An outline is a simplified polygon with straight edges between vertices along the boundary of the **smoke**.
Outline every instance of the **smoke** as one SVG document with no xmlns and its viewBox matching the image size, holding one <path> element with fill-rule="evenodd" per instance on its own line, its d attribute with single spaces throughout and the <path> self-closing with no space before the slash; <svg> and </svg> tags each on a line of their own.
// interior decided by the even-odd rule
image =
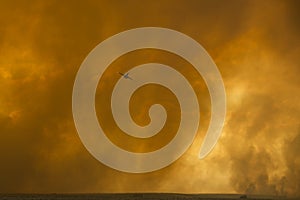
<svg viewBox="0 0 300 200">
<path fill-rule="evenodd" d="M 0 8 L 0 125 L 0 192 L 145 192 L 228 193 L 233 192 L 255 194 L 300 195 L 300 163 L 298 154 L 300 145 L 299 119 L 300 111 L 299 80 L 298 76 L 300 68 L 299 27 L 300 15 L 298 1 L 179 1 L 146 1 L 142 4 L 138 1 L 87 1 L 79 3 L 71 1 L 29 2 L 15 1 L 2 1 Z M 142 26 L 159 26 L 178 30 L 194 38 L 203 45 L 215 61 L 224 79 L 228 100 L 227 119 L 221 139 L 212 153 L 203 160 L 198 160 L 197 155 L 208 123 L 201 124 L 200 134 L 188 152 L 172 165 L 156 172 L 144 174 L 130 174 L 118 172 L 103 165 L 93 158 L 83 146 L 76 132 L 72 118 L 71 99 L 74 78 L 81 63 L 90 50 L 106 38 L 121 31 Z M 207 113 L 201 114 L 205 121 L 209 120 Z"/>
<path fill-rule="evenodd" d="M 293 4 L 282 4 L 276 1 L 278 7 L 267 7 L 263 4 L 258 4 L 253 11 L 252 18 L 248 23 L 248 29 L 243 36 L 237 37 L 225 49 L 226 53 L 220 53 L 217 60 L 225 68 L 232 68 L 226 74 L 228 90 L 228 122 L 225 127 L 225 135 L 222 141 L 230 160 L 231 172 L 230 181 L 234 189 L 238 192 L 253 194 L 292 195 L 299 195 L 299 163 L 296 155 L 299 135 L 297 128 L 299 124 L 299 82 L 295 76 L 299 71 L 299 40 L 295 34 L 294 24 L 290 22 L 289 12 Z M 260 12 L 264 7 L 264 13 Z"/>
</svg>

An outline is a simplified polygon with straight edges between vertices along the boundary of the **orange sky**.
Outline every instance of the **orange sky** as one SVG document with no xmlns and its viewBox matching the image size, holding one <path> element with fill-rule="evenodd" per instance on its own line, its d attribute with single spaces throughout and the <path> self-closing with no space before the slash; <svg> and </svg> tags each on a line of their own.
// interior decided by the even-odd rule
<svg viewBox="0 0 300 200">
<path fill-rule="evenodd" d="M 0 2 L 0 160 L 0 192 L 162 192 L 211 193 L 248 193 L 290 195 L 300 195 L 300 123 L 300 93 L 299 88 L 300 56 L 300 6 L 298 1 L 261 0 L 197 1 L 133 1 L 63 1 L 5 1 Z M 200 128 L 198 137 L 188 151 L 175 163 L 161 170 L 145 174 L 129 174 L 113 170 L 103 165 L 91 156 L 80 141 L 73 122 L 71 105 L 72 97 L 72 89 L 76 73 L 87 54 L 98 44 L 110 36 L 125 30 L 144 26 L 155 26 L 169 28 L 185 33 L 199 42 L 208 52 L 216 63 L 223 77 L 227 95 L 227 115 L 223 133 L 219 142 L 211 154 L 203 160 L 196 159 L 209 119 L 209 104 L 204 98 L 202 118 L 204 123 Z M 157 53 L 139 55 L 148 59 L 162 59 Z M 197 93 L 199 97 L 208 97 L 204 85 Z M 129 65 L 137 59 L 120 60 Z M 196 79 L 193 84 L 198 84 Z"/>
</svg>

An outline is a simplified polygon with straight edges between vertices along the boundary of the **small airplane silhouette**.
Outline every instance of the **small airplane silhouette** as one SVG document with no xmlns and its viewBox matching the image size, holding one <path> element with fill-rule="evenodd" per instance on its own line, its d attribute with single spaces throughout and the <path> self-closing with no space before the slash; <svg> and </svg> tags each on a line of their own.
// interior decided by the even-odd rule
<svg viewBox="0 0 300 200">
<path fill-rule="evenodd" d="M 124 74 L 120 72 L 118 72 L 120 75 L 126 79 L 134 80 L 129 76 L 129 73 Z"/>
</svg>

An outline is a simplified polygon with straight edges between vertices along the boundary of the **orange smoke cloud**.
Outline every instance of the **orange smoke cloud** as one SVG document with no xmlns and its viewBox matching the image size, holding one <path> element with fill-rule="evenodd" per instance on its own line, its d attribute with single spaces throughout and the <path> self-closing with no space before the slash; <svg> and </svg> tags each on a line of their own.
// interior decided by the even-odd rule
<svg viewBox="0 0 300 200">
<path fill-rule="evenodd" d="M 138 1 L 88 1 L 84 2 L 62 1 L 39 2 L 34 0 L 30 5 L 27 1 L 20 0 L 16 2 L 8 1 L 1 2 L 0 11 L 0 156 L 0 192 L 146 192 L 227 193 L 231 192 L 288 195 L 299 195 L 300 179 L 300 163 L 298 153 L 300 149 L 299 115 L 300 111 L 299 80 L 298 76 L 300 68 L 299 27 L 299 1 L 239 1 L 233 0 L 224 2 L 216 1 L 146 1 L 142 4 Z M 201 107 L 201 120 L 199 134 L 191 148 L 180 159 L 170 166 L 155 172 L 144 174 L 130 174 L 118 172 L 103 165 L 93 158 L 83 146 L 76 132 L 72 117 L 71 98 L 74 79 L 81 63 L 90 50 L 106 38 L 124 30 L 143 26 L 156 26 L 169 28 L 180 31 L 192 37 L 205 47 L 215 61 L 224 79 L 228 102 L 226 122 L 222 136 L 216 147 L 208 157 L 202 160 L 196 159 L 209 119 L 209 102 L 204 99 L 204 107 Z M 207 96 L 204 86 L 197 95 Z"/>
</svg>

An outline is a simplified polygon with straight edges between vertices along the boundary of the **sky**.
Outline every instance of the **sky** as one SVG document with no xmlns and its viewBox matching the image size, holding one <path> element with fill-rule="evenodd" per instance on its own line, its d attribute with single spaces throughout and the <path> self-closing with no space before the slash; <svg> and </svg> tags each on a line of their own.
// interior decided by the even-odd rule
<svg viewBox="0 0 300 200">
<path fill-rule="evenodd" d="M 300 80 L 298 76 L 300 72 L 300 5 L 298 0 L 278 0 L 178 1 L 139 1 L 135 0 L 117 1 L 45 1 L 1 0 L 0 5 L 0 186 L 0 192 L 69 193 L 94 192 L 167 192 L 200 193 L 237 193 L 299 196 L 300 186 L 300 87 Z M 72 90 L 77 71 L 85 58 L 94 47 L 109 37 L 122 31 L 134 28 L 150 26 L 161 27 L 177 30 L 193 38 L 205 48 L 217 65 L 223 78 L 227 97 L 227 110 L 226 119 L 220 140 L 209 156 L 201 160 L 197 159 L 200 146 L 208 126 L 210 117 L 210 105 L 208 92 L 202 78 L 194 75 L 187 69 L 189 64 L 166 52 L 151 50 L 137 51 L 121 57 L 115 61 L 110 69 L 127 69 L 139 63 L 154 61 L 176 66 L 189 78 L 197 94 L 201 110 L 200 129 L 195 141 L 185 154 L 173 164 L 160 170 L 144 174 L 133 174 L 116 171 L 100 163 L 86 150 L 77 133 L 72 116 Z M 108 131 L 112 142 L 130 151 L 144 152 L 158 149 L 170 140 L 173 136 L 144 141 L 129 139 L 116 130 L 110 116 L 107 99 L 100 98 L 109 90 L 104 88 L 110 84 L 99 84 L 96 96 L 96 109 L 99 119 L 106 118 L 102 123 Z M 142 92 L 136 92 L 130 104 L 133 117 L 140 124 L 147 124 L 147 106 L 161 101 L 168 111 L 170 124 L 163 131 L 176 129 L 178 122 L 178 103 L 167 89 L 147 85 L 143 90 L 149 90 L 146 102 Z M 108 70 L 103 78 L 108 80 L 117 79 L 113 70 Z M 156 91 L 161 91 L 163 98 L 157 98 Z"/>
</svg>

